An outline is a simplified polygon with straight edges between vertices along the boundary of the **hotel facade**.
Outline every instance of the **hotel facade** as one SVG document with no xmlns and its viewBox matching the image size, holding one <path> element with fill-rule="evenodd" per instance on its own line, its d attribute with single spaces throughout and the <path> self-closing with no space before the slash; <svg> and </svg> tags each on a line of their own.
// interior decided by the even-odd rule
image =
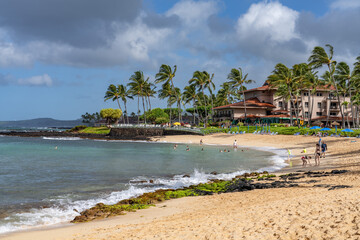
<svg viewBox="0 0 360 240">
<path fill-rule="evenodd" d="M 290 122 L 290 109 L 292 109 L 292 116 L 295 121 L 296 117 L 296 110 L 298 113 L 299 119 L 307 122 L 311 113 L 311 122 L 318 121 L 325 123 L 328 121 L 341 123 L 341 118 L 340 107 L 344 108 L 344 115 L 346 120 L 352 123 L 351 106 L 350 104 L 346 107 L 341 103 L 346 102 L 350 102 L 350 97 L 340 97 L 340 103 L 334 93 L 335 89 L 331 87 L 329 88 L 318 88 L 314 94 L 310 95 L 308 90 L 301 91 L 298 97 L 293 99 L 293 107 L 290 108 L 291 101 L 286 101 L 281 97 L 276 95 L 276 88 L 272 88 L 265 82 L 263 86 L 251 89 L 245 91 L 246 113 L 247 117 L 245 120 L 245 106 L 244 101 L 239 102 L 214 108 L 214 121 L 236 120 L 253 122 L 257 119 L 271 119 L 271 122 L 281 122 L 286 123 Z"/>
</svg>

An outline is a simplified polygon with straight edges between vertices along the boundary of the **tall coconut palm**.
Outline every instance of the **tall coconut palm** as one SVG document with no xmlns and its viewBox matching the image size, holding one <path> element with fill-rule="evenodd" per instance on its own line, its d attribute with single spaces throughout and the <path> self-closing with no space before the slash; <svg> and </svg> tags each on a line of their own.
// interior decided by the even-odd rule
<svg viewBox="0 0 360 240">
<path fill-rule="evenodd" d="M 222 88 L 218 91 L 217 95 L 216 100 L 217 98 L 216 105 L 218 106 L 231 104 L 233 100 L 233 97 L 232 97 L 235 93 L 230 83 L 228 82 L 224 82 L 220 87 Z"/>
<path fill-rule="evenodd" d="M 162 88 L 158 91 L 158 95 L 160 99 L 163 99 L 168 98 L 167 103 L 169 110 L 169 117 L 170 125 L 171 127 L 172 115 L 172 111 L 171 107 L 173 103 L 173 101 L 171 99 L 173 95 L 174 95 L 173 90 L 169 82 L 165 82 L 162 86 Z"/>
<path fill-rule="evenodd" d="M 177 66 L 175 64 L 173 71 L 172 69 L 169 65 L 163 64 L 160 67 L 159 72 L 156 74 L 155 79 L 155 83 L 161 83 L 166 82 L 171 84 L 171 89 L 172 87 L 173 92 L 175 92 L 175 87 L 173 81 L 174 78 L 177 70 Z M 178 105 L 179 121 L 180 123 L 181 121 L 181 115 L 180 111 L 179 100 L 177 100 Z"/>
<path fill-rule="evenodd" d="M 207 81 L 207 77 L 208 73 L 204 71 L 203 72 L 199 71 L 195 71 L 193 74 L 193 78 L 189 80 L 189 84 L 195 84 L 201 92 L 203 97 L 203 99 L 205 106 L 205 116 L 204 127 L 206 127 L 207 123 L 208 114 L 207 113 L 207 107 L 205 95 L 204 91 L 206 87 Z"/>
<path fill-rule="evenodd" d="M 198 99 L 198 95 L 196 91 L 196 86 L 192 84 L 185 87 L 183 93 L 183 99 L 185 103 L 186 104 L 190 104 L 188 103 L 192 102 L 193 108 L 194 108 L 196 113 L 198 116 L 199 123 L 200 121 L 199 116 L 197 108 L 196 101 Z M 193 114 L 193 121 L 195 125 L 196 123 L 195 118 L 195 114 Z"/>
<path fill-rule="evenodd" d="M 213 110 L 214 104 L 213 104 L 215 96 L 213 95 L 213 91 L 215 91 L 215 85 L 213 81 L 214 75 L 214 73 L 210 75 L 208 72 L 204 71 L 203 72 L 205 76 L 206 83 L 205 86 L 208 90 L 211 98 L 211 118 L 213 121 Z"/>
<path fill-rule="evenodd" d="M 120 95 L 120 91 L 119 84 L 117 88 L 114 84 L 110 84 L 106 92 L 104 97 L 104 101 L 106 101 L 110 99 L 114 100 L 112 101 L 117 101 L 117 103 L 121 112 L 123 112 L 119 101 Z M 123 120 L 125 124 L 125 119 L 123 115 Z"/>
<path fill-rule="evenodd" d="M 351 71 L 349 66 L 345 62 L 341 62 L 336 65 L 336 68 L 334 77 L 336 81 L 341 86 L 344 97 L 346 96 L 344 95 L 349 95 L 350 99 L 350 103 L 346 104 L 346 106 L 350 105 L 352 118 L 353 126 L 355 122 L 354 110 L 353 107 L 353 103 L 351 99 L 354 92 L 356 83 L 359 82 L 360 78 L 360 72 L 358 73 L 355 65 L 355 68 Z M 348 117 L 347 120 L 348 122 Z"/>
<path fill-rule="evenodd" d="M 125 87 L 127 86 L 125 86 L 121 84 L 122 85 L 118 85 L 119 92 L 119 96 L 123 102 L 124 103 L 125 111 L 127 119 L 127 123 L 129 124 L 129 120 L 128 116 L 127 107 L 126 102 L 127 104 L 127 98 L 132 99 L 133 99 L 133 98 L 130 93 L 130 91 Z"/>
<path fill-rule="evenodd" d="M 144 89 L 146 85 L 146 83 L 143 72 L 141 71 L 136 71 L 130 78 L 130 83 L 128 83 L 128 85 L 130 88 L 130 92 L 133 96 L 137 96 L 138 98 L 138 123 L 139 125 L 140 106 L 140 97 L 142 98 L 143 102 L 144 111 L 144 115 L 145 125 L 146 123 L 146 116 L 145 112 L 144 99 L 143 100 L 144 94 Z"/>
<path fill-rule="evenodd" d="M 156 87 L 153 83 L 149 82 L 146 83 L 148 84 L 146 84 L 144 92 L 146 100 L 146 103 L 148 103 L 149 107 L 148 111 L 149 109 L 151 112 L 152 106 L 151 108 L 151 103 L 150 98 L 155 97 L 156 91 Z"/>
<path fill-rule="evenodd" d="M 294 100 L 294 93 L 297 79 L 292 69 L 290 69 L 283 64 L 282 63 L 278 63 L 275 67 L 275 68 L 272 75 L 268 76 L 268 81 L 270 85 L 279 88 L 281 87 L 287 90 L 287 97 L 289 97 L 290 101 L 290 122 L 291 126 L 293 124 L 292 120 L 293 116 L 293 113 L 292 108 L 295 107 Z"/>
<path fill-rule="evenodd" d="M 323 65 L 327 65 L 329 73 L 330 73 L 330 78 L 335 89 L 337 98 L 339 104 L 341 104 L 340 99 L 340 95 L 338 87 L 338 85 L 335 80 L 334 76 L 335 70 L 337 63 L 333 58 L 333 48 L 330 44 L 326 44 L 327 49 L 328 48 L 329 52 L 327 53 L 322 47 L 318 46 L 316 46 L 313 50 L 311 55 L 308 60 L 309 64 L 315 69 L 322 67 Z M 342 125 L 343 129 L 345 127 L 344 114 L 343 110 L 340 106 L 340 111 L 342 119 Z"/>
<path fill-rule="evenodd" d="M 243 88 L 245 84 L 249 84 L 254 82 L 253 80 L 247 79 L 248 75 L 248 74 L 243 75 L 243 72 L 240 66 L 237 70 L 236 68 L 231 69 L 231 71 L 228 75 L 228 79 L 230 80 L 230 84 L 234 85 L 233 86 L 233 87 L 238 88 L 238 92 L 241 92 L 244 104 L 244 114 L 245 120 L 247 115 L 246 110 L 246 101 L 245 97 L 244 88 Z"/>
</svg>

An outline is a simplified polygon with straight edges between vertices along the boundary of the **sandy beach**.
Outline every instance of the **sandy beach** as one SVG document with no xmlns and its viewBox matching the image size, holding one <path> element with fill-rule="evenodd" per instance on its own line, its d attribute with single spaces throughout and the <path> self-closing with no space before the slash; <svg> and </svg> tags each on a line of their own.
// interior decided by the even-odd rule
<svg viewBox="0 0 360 240">
<path fill-rule="evenodd" d="M 308 176 L 295 180 L 299 186 L 292 188 L 270 189 L 262 189 L 244 192 L 217 194 L 210 196 L 190 197 L 166 201 L 148 209 L 142 210 L 124 215 L 86 223 L 68 225 L 55 228 L 48 228 L 16 233 L 0 236 L 0 238 L 17 240 L 22 239 L 115 239 L 360 239 L 360 181 L 359 166 L 360 140 L 353 138 L 340 138 L 326 137 L 322 139 L 328 144 L 327 158 L 321 158 L 321 166 L 314 166 L 314 160 L 311 166 L 303 168 L 300 161 L 301 151 L 306 148 L 309 155 L 314 153 L 318 138 L 308 136 L 273 136 L 246 134 L 240 135 L 215 134 L 207 136 L 170 136 L 154 138 L 155 141 L 199 144 L 201 138 L 205 144 L 217 144 L 232 145 L 235 139 L 240 147 L 271 147 L 291 150 L 293 156 L 292 165 L 281 170 L 278 175 L 288 172 L 307 171 L 330 171 L 334 169 L 344 169 L 350 171 L 343 174 L 337 174 L 326 176 L 321 175 L 312 177 Z"/>
</svg>

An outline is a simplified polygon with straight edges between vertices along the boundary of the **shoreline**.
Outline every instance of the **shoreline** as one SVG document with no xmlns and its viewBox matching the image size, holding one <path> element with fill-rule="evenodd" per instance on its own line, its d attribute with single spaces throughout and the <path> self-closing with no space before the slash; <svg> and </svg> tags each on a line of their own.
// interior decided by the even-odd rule
<svg viewBox="0 0 360 240">
<path fill-rule="evenodd" d="M 282 145 L 286 148 L 287 147 L 294 149 L 293 167 L 286 167 L 279 171 L 276 171 L 277 174 L 287 172 L 295 172 L 303 168 L 297 166 L 300 161 L 298 158 L 303 145 L 309 145 L 309 142 L 316 142 L 316 138 L 312 137 L 292 136 L 266 136 L 267 135 L 259 136 L 254 136 L 238 135 L 238 136 L 223 134 L 216 134 L 208 136 L 168 136 L 152 139 L 160 142 L 171 143 L 170 140 L 178 140 L 175 142 L 186 144 L 199 142 L 199 139 L 204 139 L 205 144 L 209 143 L 212 144 L 215 140 L 222 145 L 231 145 L 231 143 L 234 138 L 246 140 L 248 144 L 246 147 L 257 145 L 262 145 L 259 147 L 264 147 L 265 145 L 271 145 L 278 148 Z M 318 170 L 338 168 L 343 167 L 338 161 L 336 164 L 332 163 L 336 160 L 336 157 L 331 156 L 332 154 L 330 149 L 330 157 L 326 159 L 321 167 L 307 167 L 306 170 L 311 171 L 314 169 Z M 23 239 L 15 237 L 19 234 L 23 234 L 27 235 L 34 231 L 42 233 L 52 231 L 49 227 L 38 230 L 26 230 L 26 232 L 16 232 L 5 234 L 5 237 L 9 236 L 11 240 L 13 235 L 14 239 Z M 92 222 L 96 226 L 99 221 L 111 221 L 118 218 L 122 218 L 124 222 L 120 222 L 119 224 L 128 224 L 127 217 L 131 213 L 128 213 L 124 216 L 119 216 L 103 220 L 97 220 Z M 293 140 L 291 141 L 286 141 L 286 144 L 278 141 L 273 141 L 275 137 L 278 139 L 283 138 Z M 343 142 L 347 142 L 351 139 L 335 139 L 334 143 Z M 160 205 L 164 204 L 167 205 L 171 202 L 183 199 L 184 198 L 162 202 Z M 57 231 L 66 231 L 67 227 L 57 227 Z M 136 213 L 130 215 L 142 215 L 143 211 L 147 211 L 148 209 L 136 212 Z M 191 199 L 197 199 L 188 197 L 186 201 L 195 202 L 199 202 Z M 325 141 L 332 141 L 333 139 L 326 137 Z M 88 223 L 83 223 L 79 225 L 73 225 L 76 229 L 76 227 Z M 266 190 L 255 190 L 250 192 L 264 191 Z M 152 207 L 149 209 L 157 209 L 160 207 Z M 276 189 L 272 189 L 268 191 L 279 191 Z M 333 145 L 333 141 L 330 145 L 332 150 Z M 226 194 L 220 194 L 219 196 L 228 195 Z M 352 169 L 351 165 L 346 167 Z M 158 215 L 155 210 L 153 214 Z M 64 240 L 69 238 L 60 238 Z M 337 153 L 333 150 L 334 155 Z M 200 199 L 204 197 L 196 197 Z M 249 140 L 256 140 L 254 142 Z M 248 137 L 245 139 L 242 137 Z M 358 143 L 355 145 L 359 146 Z"/>
</svg>

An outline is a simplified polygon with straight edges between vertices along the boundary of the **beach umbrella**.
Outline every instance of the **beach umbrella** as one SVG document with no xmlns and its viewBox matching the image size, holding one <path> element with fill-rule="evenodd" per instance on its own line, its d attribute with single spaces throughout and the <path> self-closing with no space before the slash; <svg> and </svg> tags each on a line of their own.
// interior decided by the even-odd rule
<svg viewBox="0 0 360 240">
<path fill-rule="evenodd" d="M 320 127 L 318 126 L 314 126 L 309 129 L 311 130 L 320 129 Z"/>
<path fill-rule="evenodd" d="M 182 124 L 180 122 L 176 122 L 172 124 L 175 126 L 180 126 Z"/>
<path fill-rule="evenodd" d="M 350 129 L 346 128 L 348 129 L 344 129 L 340 132 L 355 132 L 351 129 Z"/>
<path fill-rule="evenodd" d="M 319 131 L 330 131 L 332 129 L 328 128 L 323 128 Z"/>
<path fill-rule="evenodd" d="M 330 124 L 333 126 L 335 126 L 335 131 L 337 134 L 337 126 L 340 125 L 338 122 L 334 121 Z"/>
<path fill-rule="evenodd" d="M 323 123 L 320 121 L 316 121 L 312 124 L 315 125 L 321 125 Z"/>
</svg>

